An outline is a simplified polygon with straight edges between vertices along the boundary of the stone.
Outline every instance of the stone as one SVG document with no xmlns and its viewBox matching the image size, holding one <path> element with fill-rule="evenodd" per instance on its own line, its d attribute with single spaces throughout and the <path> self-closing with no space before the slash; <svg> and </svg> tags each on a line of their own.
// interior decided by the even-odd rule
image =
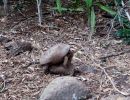
<svg viewBox="0 0 130 100">
<path fill-rule="evenodd" d="M 4 36 L 0 36 L 0 43 L 3 44 L 4 44 L 11 41 L 12 40 Z"/>
<path fill-rule="evenodd" d="M 7 51 L 8 49 L 11 56 L 15 56 L 20 55 L 18 54 L 28 51 L 32 52 L 31 51 L 33 48 L 32 44 L 28 42 L 14 41 L 10 41 L 12 42 L 9 42 L 5 44 L 4 45 L 5 48 Z"/>
<path fill-rule="evenodd" d="M 89 91 L 84 83 L 76 78 L 77 77 L 66 76 L 62 76 L 64 77 L 59 77 L 55 79 L 51 82 L 49 84 L 45 89 L 41 91 L 41 94 L 39 100 L 85 100 L 89 98 L 91 98 L 91 96 L 90 91 Z"/>
</svg>

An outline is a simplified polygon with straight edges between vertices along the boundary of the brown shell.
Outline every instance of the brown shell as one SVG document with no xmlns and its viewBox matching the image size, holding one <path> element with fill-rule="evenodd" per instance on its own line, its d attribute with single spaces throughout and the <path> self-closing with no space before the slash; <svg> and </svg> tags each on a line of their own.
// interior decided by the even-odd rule
<svg viewBox="0 0 130 100">
<path fill-rule="evenodd" d="M 43 53 L 42 54 L 40 59 L 40 63 L 41 65 L 50 64 L 57 64 L 61 62 L 61 60 L 62 62 L 65 56 L 66 56 L 70 49 L 70 45 L 62 43 L 55 45 Z"/>
</svg>

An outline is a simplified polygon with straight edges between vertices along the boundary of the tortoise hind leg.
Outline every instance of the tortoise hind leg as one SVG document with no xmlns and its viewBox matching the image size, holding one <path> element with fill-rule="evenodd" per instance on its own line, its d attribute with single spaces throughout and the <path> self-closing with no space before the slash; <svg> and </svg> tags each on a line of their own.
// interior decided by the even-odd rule
<svg viewBox="0 0 130 100">
<path fill-rule="evenodd" d="M 50 73 L 54 74 L 67 75 L 72 75 L 73 73 L 73 66 L 69 66 L 65 67 L 62 65 L 58 66 L 51 66 L 49 69 Z"/>
</svg>

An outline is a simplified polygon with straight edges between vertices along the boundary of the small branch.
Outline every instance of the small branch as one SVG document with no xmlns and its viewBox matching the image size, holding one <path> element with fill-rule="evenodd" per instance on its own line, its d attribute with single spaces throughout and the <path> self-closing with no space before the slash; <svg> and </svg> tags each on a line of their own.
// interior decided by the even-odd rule
<svg viewBox="0 0 130 100">
<path fill-rule="evenodd" d="M 130 15 L 127 9 L 125 9 L 125 12 L 128 19 L 130 22 Z M 122 1 L 122 3 L 121 1 L 123 8 L 125 5 L 124 3 L 123 0 Z"/>
<path fill-rule="evenodd" d="M 121 52 L 116 54 L 112 54 L 102 57 L 98 58 L 100 59 L 104 59 L 116 56 L 122 55 L 126 53 L 130 53 L 130 50 L 125 50 L 127 51 L 123 51 Z"/>
<path fill-rule="evenodd" d="M 2 75 L 0 75 L 0 77 L 3 81 L 3 82 L 0 88 L 0 93 L 1 93 L 5 90 L 6 84 L 5 77 Z"/>
<path fill-rule="evenodd" d="M 4 10 L 6 17 L 7 15 L 7 6 L 8 0 L 3 0 L 4 6 Z"/>
<path fill-rule="evenodd" d="M 2 84 L 3 84 L 2 89 L 1 87 L 0 93 L 2 93 L 5 89 L 6 84 L 5 86 L 6 83 L 5 80 Z"/>
<path fill-rule="evenodd" d="M 116 91 L 125 96 L 129 96 L 130 94 L 130 93 L 124 92 L 119 90 L 116 86 L 112 79 L 108 74 L 104 68 L 100 66 L 96 66 L 98 67 L 103 70 L 103 71 L 111 83 L 115 91 Z"/>
<path fill-rule="evenodd" d="M 30 18 L 24 18 L 22 19 L 13 25 L 12 25 L 10 29 L 12 29 L 16 26 L 20 24 L 22 22 Z"/>
<path fill-rule="evenodd" d="M 27 19 L 27 17 L 22 13 L 20 9 L 17 9 L 22 16 Z"/>
<path fill-rule="evenodd" d="M 42 23 L 41 25 L 42 21 L 42 11 L 41 4 L 41 0 L 36 0 L 37 2 L 38 15 L 38 17 L 39 25 L 42 26 Z"/>
</svg>

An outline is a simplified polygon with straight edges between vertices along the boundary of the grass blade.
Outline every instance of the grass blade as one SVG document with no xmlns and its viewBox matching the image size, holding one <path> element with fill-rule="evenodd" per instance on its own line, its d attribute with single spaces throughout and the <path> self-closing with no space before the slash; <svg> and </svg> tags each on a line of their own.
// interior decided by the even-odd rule
<svg viewBox="0 0 130 100">
<path fill-rule="evenodd" d="M 57 10 L 60 12 L 58 13 L 62 13 L 61 2 L 61 0 L 56 0 Z"/>
<path fill-rule="evenodd" d="M 92 5 L 93 3 L 93 0 L 85 0 L 86 5 L 89 9 Z"/>
<path fill-rule="evenodd" d="M 116 15 L 118 13 L 110 8 L 110 7 L 102 5 L 101 3 L 96 3 L 97 7 L 98 6 L 103 10 L 112 15 Z"/>
<path fill-rule="evenodd" d="M 93 6 L 91 9 L 91 19 L 90 17 L 91 21 L 90 19 L 91 28 L 91 32 L 94 33 L 96 21 L 96 18 Z"/>
</svg>

